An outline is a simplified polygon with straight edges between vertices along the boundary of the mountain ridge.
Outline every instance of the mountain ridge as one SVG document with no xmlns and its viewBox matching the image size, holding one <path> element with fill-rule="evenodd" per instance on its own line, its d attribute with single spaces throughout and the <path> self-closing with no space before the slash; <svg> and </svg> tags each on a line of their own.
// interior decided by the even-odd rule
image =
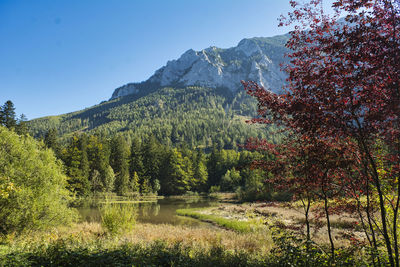
<svg viewBox="0 0 400 267">
<path fill-rule="evenodd" d="M 166 65 L 156 70 L 154 74 L 145 81 L 138 83 L 129 83 L 115 89 L 110 100 L 127 95 L 143 93 L 143 88 L 164 87 L 172 86 L 173 87 L 200 86 L 210 88 L 224 87 L 234 92 L 241 87 L 240 80 L 254 80 L 266 88 L 275 92 L 279 92 L 284 84 L 286 76 L 280 69 L 280 64 L 288 61 L 284 56 L 289 50 L 284 46 L 290 35 L 286 34 L 272 37 L 261 37 L 245 38 L 240 41 L 237 46 L 224 49 L 213 46 L 197 51 L 190 49 L 185 52 L 177 59 L 168 61 Z"/>
</svg>

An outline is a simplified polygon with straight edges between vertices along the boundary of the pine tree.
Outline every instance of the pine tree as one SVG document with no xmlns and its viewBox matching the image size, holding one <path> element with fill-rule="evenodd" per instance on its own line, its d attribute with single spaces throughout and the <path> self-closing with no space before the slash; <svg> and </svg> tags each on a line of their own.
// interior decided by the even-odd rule
<svg viewBox="0 0 400 267">
<path fill-rule="evenodd" d="M 143 152 L 143 157 L 144 175 L 150 179 L 150 183 L 159 177 L 159 171 L 161 163 L 161 147 L 154 136 L 152 134 L 146 141 L 144 145 L 142 150 Z"/>
<path fill-rule="evenodd" d="M 140 191 L 142 195 L 145 195 L 153 192 L 153 191 L 149 178 L 145 177 L 147 178 L 143 178 L 143 181 L 141 185 L 140 186 Z"/>
<path fill-rule="evenodd" d="M 130 162 L 130 174 L 132 178 L 135 172 L 136 172 L 138 176 L 143 176 L 144 174 L 143 158 L 141 149 L 142 149 L 140 141 L 138 137 L 136 137 L 132 140 Z"/>
<path fill-rule="evenodd" d="M 79 139 L 79 148 L 81 152 L 81 157 L 80 168 L 82 172 L 82 179 L 90 181 L 89 180 L 90 169 L 88 156 L 87 149 L 87 136 L 86 134 L 82 134 Z"/>
<path fill-rule="evenodd" d="M 93 192 L 100 192 L 104 191 L 104 186 L 102 181 L 100 172 L 98 170 L 94 169 L 91 173 L 90 178 L 91 188 Z"/>
<path fill-rule="evenodd" d="M 27 117 L 23 114 L 21 114 L 17 122 L 16 132 L 20 135 L 24 135 L 28 134 L 28 127 L 26 121 L 27 121 Z"/>
<path fill-rule="evenodd" d="M 206 159 L 204 154 L 202 151 L 198 151 L 195 156 L 194 161 L 194 175 L 193 173 L 194 178 L 194 182 L 192 185 L 193 189 L 198 192 L 205 191 L 206 189 L 208 178 L 208 174 L 206 164 Z"/>
<path fill-rule="evenodd" d="M 132 176 L 131 175 L 130 186 L 130 190 L 133 192 L 139 192 L 140 188 L 139 180 L 139 176 L 138 176 L 137 172 L 134 172 Z"/>
<path fill-rule="evenodd" d="M 163 179 L 161 182 L 161 188 L 163 193 L 167 195 L 182 194 L 190 189 L 190 173 L 188 173 L 185 165 L 185 161 L 181 153 L 176 149 L 172 149 L 174 150 L 170 151 L 163 170 L 164 176 L 163 174 Z"/>
<path fill-rule="evenodd" d="M 86 157 L 86 161 L 83 157 L 86 152 L 83 153 L 81 143 L 78 136 L 74 135 L 72 138 L 67 148 L 63 150 L 62 157 L 64 162 L 66 166 L 67 174 L 70 180 L 68 180 L 71 191 L 75 192 L 80 196 L 86 196 L 90 191 L 90 183 L 88 179 L 89 171 L 87 161 L 87 154 Z"/>
<path fill-rule="evenodd" d="M 44 142 L 46 146 L 54 151 L 56 155 L 59 155 L 60 150 L 60 146 L 57 139 L 58 135 L 57 129 L 56 128 L 52 128 L 45 134 L 44 141 Z"/>
<path fill-rule="evenodd" d="M 107 142 L 101 142 L 98 137 L 98 136 L 91 135 L 88 139 L 87 152 L 91 171 L 97 170 L 100 174 L 104 189 L 107 187 L 105 181 L 106 181 L 107 171 L 109 164 L 109 154 Z"/>
<path fill-rule="evenodd" d="M 13 102 L 9 100 L 7 101 L 6 101 L 1 110 L 0 109 L 1 113 L 0 116 L 2 124 L 9 129 L 15 129 L 15 128 L 17 124 L 15 109 Z"/>
<path fill-rule="evenodd" d="M 153 193 L 157 194 L 160 190 L 161 189 L 161 185 L 159 179 L 155 179 L 153 182 L 153 187 L 152 185 L 153 191 Z"/>
<path fill-rule="evenodd" d="M 129 148 L 125 140 L 122 135 L 118 135 L 112 139 L 111 145 L 111 149 L 110 164 L 114 171 L 116 175 L 115 186 L 115 191 L 120 195 L 126 194 L 129 190 L 129 161 L 128 163 L 129 157 Z"/>
<path fill-rule="evenodd" d="M 114 190 L 115 176 L 114 172 L 111 166 L 109 165 L 107 165 L 106 170 L 103 177 L 103 182 L 104 188 L 106 192 L 111 192 Z"/>
<path fill-rule="evenodd" d="M 207 164 L 208 174 L 208 182 L 209 186 L 212 186 L 217 184 L 218 182 L 217 172 L 218 156 L 217 157 L 218 152 L 215 146 L 213 146 L 213 148 L 208 160 Z"/>
<path fill-rule="evenodd" d="M 0 126 L 4 126 L 4 119 L 3 108 L 4 107 L 0 106 Z"/>
</svg>

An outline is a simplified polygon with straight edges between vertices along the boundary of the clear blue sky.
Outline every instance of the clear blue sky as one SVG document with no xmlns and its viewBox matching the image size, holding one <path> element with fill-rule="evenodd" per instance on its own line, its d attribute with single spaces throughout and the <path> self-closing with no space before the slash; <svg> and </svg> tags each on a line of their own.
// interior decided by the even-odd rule
<svg viewBox="0 0 400 267">
<path fill-rule="evenodd" d="M 71 112 L 88 107 L 109 99 L 114 89 L 129 82 L 138 82 L 146 79 L 169 60 L 178 58 L 181 54 L 190 48 L 199 50 L 213 45 L 224 48 L 235 46 L 242 38 L 258 36 L 271 36 L 285 33 L 290 29 L 277 27 L 277 18 L 290 10 L 288 0 L 98 0 L 0 0 L 0 105 L 9 99 L 14 102 L 18 114 L 24 113 L 28 119 Z"/>
</svg>

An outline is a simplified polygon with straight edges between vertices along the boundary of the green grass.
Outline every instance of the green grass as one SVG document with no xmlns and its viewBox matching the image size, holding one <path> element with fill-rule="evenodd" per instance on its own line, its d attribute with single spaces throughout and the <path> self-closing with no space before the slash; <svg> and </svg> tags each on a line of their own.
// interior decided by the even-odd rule
<svg viewBox="0 0 400 267">
<path fill-rule="evenodd" d="M 204 221 L 213 223 L 225 228 L 229 229 L 243 233 L 253 232 L 260 228 L 260 224 L 253 221 L 240 221 L 226 218 L 211 214 L 206 214 L 199 212 L 203 209 L 179 209 L 175 212 L 181 216 L 186 216 L 190 217 Z"/>
</svg>

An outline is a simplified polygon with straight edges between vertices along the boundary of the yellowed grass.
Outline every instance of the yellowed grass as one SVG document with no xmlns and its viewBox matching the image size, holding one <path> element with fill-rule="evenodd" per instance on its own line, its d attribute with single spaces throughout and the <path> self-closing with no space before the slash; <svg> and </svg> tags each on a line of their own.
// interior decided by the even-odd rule
<svg viewBox="0 0 400 267">
<path fill-rule="evenodd" d="M 250 251 L 255 251 L 266 252 L 270 250 L 272 246 L 272 241 L 269 235 L 265 233 L 252 233 L 242 234 L 227 230 L 217 228 L 199 227 L 194 228 L 185 226 L 142 224 L 138 224 L 134 231 L 124 236 L 133 243 L 138 242 L 145 242 L 157 240 L 164 240 L 171 243 L 178 242 L 192 246 L 209 247 L 213 245 L 222 245 L 225 249 L 229 249 L 233 250 L 238 249 L 242 249 Z"/>
<path fill-rule="evenodd" d="M 26 246 L 37 243 L 47 244 L 61 240 L 73 239 L 83 245 L 94 241 L 116 245 L 127 243 L 144 243 L 161 240 L 172 244 L 178 242 L 188 246 L 207 249 L 217 245 L 221 246 L 227 250 L 243 250 L 265 254 L 272 248 L 273 244 L 271 237 L 266 233 L 249 233 L 243 234 L 210 226 L 200 227 L 193 227 L 177 225 L 159 224 L 136 224 L 133 230 L 120 236 L 114 237 L 108 236 L 99 223 L 88 223 L 84 222 L 67 227 L 60 227 L 44 232 L 32 232 L 22 237 L 13 237 L 9 236 L 7 243 L 11 246 L 15 244 Z"/>
</svg>

